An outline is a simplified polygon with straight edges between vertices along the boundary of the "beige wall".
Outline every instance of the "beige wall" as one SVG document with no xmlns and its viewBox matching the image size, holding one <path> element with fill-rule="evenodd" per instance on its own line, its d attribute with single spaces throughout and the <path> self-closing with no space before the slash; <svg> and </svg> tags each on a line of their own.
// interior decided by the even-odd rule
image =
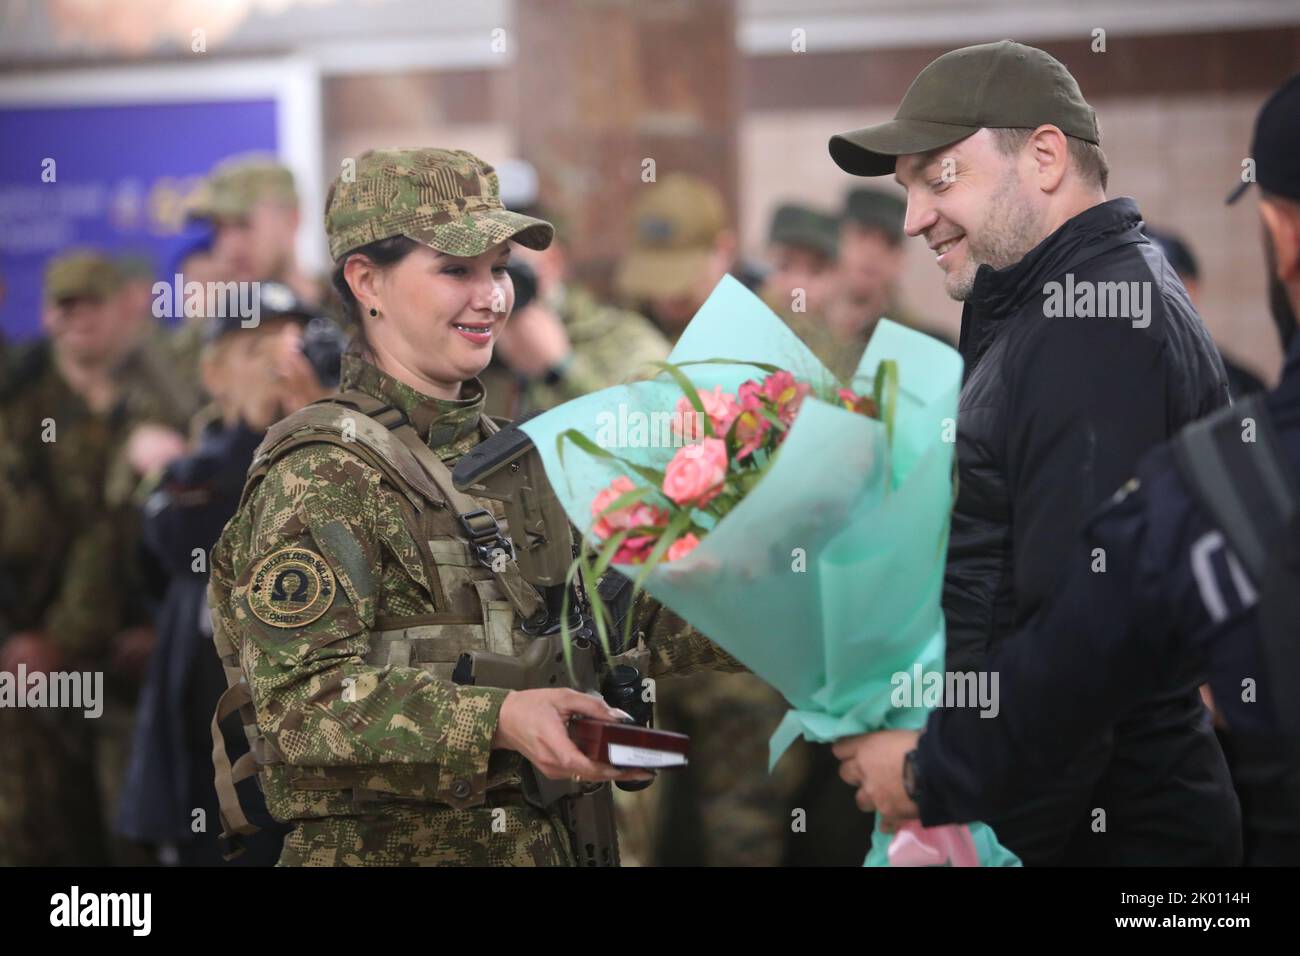
<svg viewBox="0 0 1300 956">
<path fill-rule="evenodd" d="M 1265 94 L 1158 96 L 1095 100 L 1111 171 L 1110 196 L 1133 196 L 1149 223 L 1182 234 L 1197 255 L 1203 276 L 1200 310 L 1222 347 L 1271 383 L 1280 369 L 1280 354 L 1268 315 L 1261 246 L 1253 197 L 1227 208 L 1222 201 L 1238 176 L 1247 153 L 1254 116 Z M 785 200 L 808 201 L 834 210 L 847 190 L 865 182 L 896 190 L 890 177 L 867 182 L 843 173 L 830 161 L 825 145 L 831 134 L 888 119 L 893 110 L 764 111 L 748 114 L 741 125 L 741 240 L 749 254 L 761 255 L 763 235 L 772 207 Z M 904 298 L 919 314 L 955 332 L 959 324 L 960 306 L 945 297 L 933 258 L 920 240 L 907 240 L 908 263 L 904 281 Z"/>
</svg>

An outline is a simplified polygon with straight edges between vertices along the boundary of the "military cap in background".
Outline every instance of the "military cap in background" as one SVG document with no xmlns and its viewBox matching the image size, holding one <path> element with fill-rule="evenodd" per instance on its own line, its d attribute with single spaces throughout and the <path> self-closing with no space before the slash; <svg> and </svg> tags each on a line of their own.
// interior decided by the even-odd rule
<svg viewBox="0 0 1300 956">
<path fill-rule="evenodd" d="M 106 300 L 119 290 L 121 283 L 121 278 L 112 261 L 105 255 L 90 249 L 74 249 L 51 259 L 46 268 L 43 287 L 45 302 L 50 303 L 78 299 Z"/>
<path fill-rule="evenodd" d="M 633 237 L 631 249 L 620 264 L 615 280 L 619 293 L 634 299 L 674 296 L 688 291 L 711 259 L 718 236 L 728 228 L 726 209 L 721 193 L 702 179 L 675 172 L 657 182 L 645 184 L 633 212 Z"/>
<path fill-rule="evenodd" d="M 326 200 L 325 223 L 331 257 L 337 261 L 343 254 L 371 242 L 402 235 L 449 255 L 470 257 L 479 255 L 499 243 L 511 239 L 531 249 L 545 249 L 555 234 L 550 223 L 507 210 L 500 197 L 499 179 L 493 167 L 468 151 L 421 148 L 405 149 L 371 149 L 357 158 L 355 176 L 346 182 L 341 175 L 331 186 Z"/>
<path fill-rule="evenodd" d="M 787 203 L 779 206 L 773 214 L 768 233 L 768 242 L 814 250 L 832 259 L 837 255 L 839 221 L 833 216 L 801 204 Z"/>
<path fill-rule="evenodd" d="M 247 154 L 227 158 L 216 166 L 187 205 L 187 214 L 192 219 L 205 219 L 246 216 L 255 204 L 266 199 L 296 206 L 298 197 L 291 170 L 272 156 L 261 154 Z"/>
<path fill-rule="evenodd" d="M 848 192 L 842 218 L 869 229 L 877 229 L 886 235 L 895 244 L 901 241 L 905 235 L 903 230 L 906 213 L 906 202 L 897 195 L 869 188 L 859 188 Z"/>
<path fill-rule="evenodd" d="M 1095 113 L 1083 97 L 1077 83 L 1063 64 L 1042 50 L 1007 40 L 966 47 L 943 54 L 924 68 L 909 87 L 892 121 L 830 137 L 830 157 L 845 171 L 858 176 L 879 176 L 894 173 L 896 156 L 924 153 L 956 142 L 984 128 L 1033 128 L 1050 123 L 1068 135 L 1100 146 L 1100 136 Z"/>
</svg>

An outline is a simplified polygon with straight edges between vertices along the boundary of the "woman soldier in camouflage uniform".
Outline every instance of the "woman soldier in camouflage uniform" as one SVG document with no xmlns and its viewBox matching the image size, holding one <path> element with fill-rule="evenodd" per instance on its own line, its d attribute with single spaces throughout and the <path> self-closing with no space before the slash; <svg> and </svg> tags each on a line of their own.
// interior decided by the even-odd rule
<svg viewBox="0 0 1300 956">
<path fill-rule="evenodd" d="M 477 559 L 457 514 L 477 507 L 501 516 L 499 505 L 448 489 L 448 467 L 496 427 L 482 413 L 485 392 L 478 380 L 514 301 L 506 266 L 511 241 L 540 250 L 552 241 L 552 225 L 504 209 L 493 168 L 466 151 L 373 150 L 358 158 L 354 176 L 333 183 L 324 216 L 339 294 L 360 329 L 355 349 L 345 357 L 340 397 L 292 415 L 271 430 L 258 451 L 241 504 L 213 552 L 210 594 L 216 642 L 231 683 L 216 719 L 240 709 L 253 751 L 230 768 L 222 745 L 213 752 L 224 825 L 236 834 L 250 829 L 239 810 L 233 784 L 258 772 L 272 816 L 293 824 L 280 865 L 464 864 L 481 865 L 565 865 L 577 862 L 559 812 L 525 802 L 521 788 L 527 760 L 546 779 L 594 782 L 645 777 L 587 760 L 569 740 L 565 725 L 572 714 L 608 719 L 619 715 L 598 698 L 566 688 L 518 690 L 455 684 L 448 679 L 462 650 L 520 654 L 531 639 L 517 627 L 529 600 L 538 600 L 510 561 L 508 574 Z M 643 595 L 631 609 L 643 673 L 679 672 L 703 665 L 739 666 L 678 618 Z"/>
</svg>

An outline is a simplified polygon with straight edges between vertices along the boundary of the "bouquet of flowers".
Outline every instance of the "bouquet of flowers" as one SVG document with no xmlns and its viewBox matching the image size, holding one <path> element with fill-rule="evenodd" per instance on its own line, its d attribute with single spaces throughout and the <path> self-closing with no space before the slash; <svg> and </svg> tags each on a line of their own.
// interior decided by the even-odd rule
<svg viewBox="0 0 1300 956">
<path fill-rule="evenodd" d="M 953 349 L 929 337 L 882 319 L 850 383 L 838 383 L 788 327 L 738 281 L 726 276 L 691 322 L 656 378 L 588 394 L 522 424 L 538 449 L 551 482 L 573 523 L 584 531 L 583 580 L 591 583 L 613 565 L 780 691 L 793 706 L 772 738 L 772 765 L 799 734 L 820 743 L 876 729 L 922 727 L 927 710 L 896 699 L 897 675 L 943 670 L 944 628 L 940 599 L 952 495 L 953 440 L 962 361 Z M 867 865 L 911 862 L 1018 863 L 983 824 L 875 833 Z M 594 585 L 587 587 L 603 639 L 606 631 Z"/>
</svg>

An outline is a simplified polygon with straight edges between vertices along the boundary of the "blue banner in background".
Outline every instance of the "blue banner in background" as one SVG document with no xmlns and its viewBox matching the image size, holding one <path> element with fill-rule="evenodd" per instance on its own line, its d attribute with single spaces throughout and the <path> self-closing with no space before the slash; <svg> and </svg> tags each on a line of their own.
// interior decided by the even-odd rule
<svg viewBox="0 0 1300 956">
<path fill-rule="evenodd" d="M 277 153 L 276 106 L 274 99 L 75 107 L 0 107 L 0 274 L 5 290 L 0 306 L 0 327 L 10 342 L 40 334 L 41 280 L 48 259 L 70 246 L 94 246 L 113 254 L 129 252 L 147 254 L 154 262 L 156 275 L 170 280 L 170 269 L 181 250 L 202 238 L 202 227 L 184 224 L 181 204 L 213 165 L 226 156 L 253 151 Z"/>
</svg>

